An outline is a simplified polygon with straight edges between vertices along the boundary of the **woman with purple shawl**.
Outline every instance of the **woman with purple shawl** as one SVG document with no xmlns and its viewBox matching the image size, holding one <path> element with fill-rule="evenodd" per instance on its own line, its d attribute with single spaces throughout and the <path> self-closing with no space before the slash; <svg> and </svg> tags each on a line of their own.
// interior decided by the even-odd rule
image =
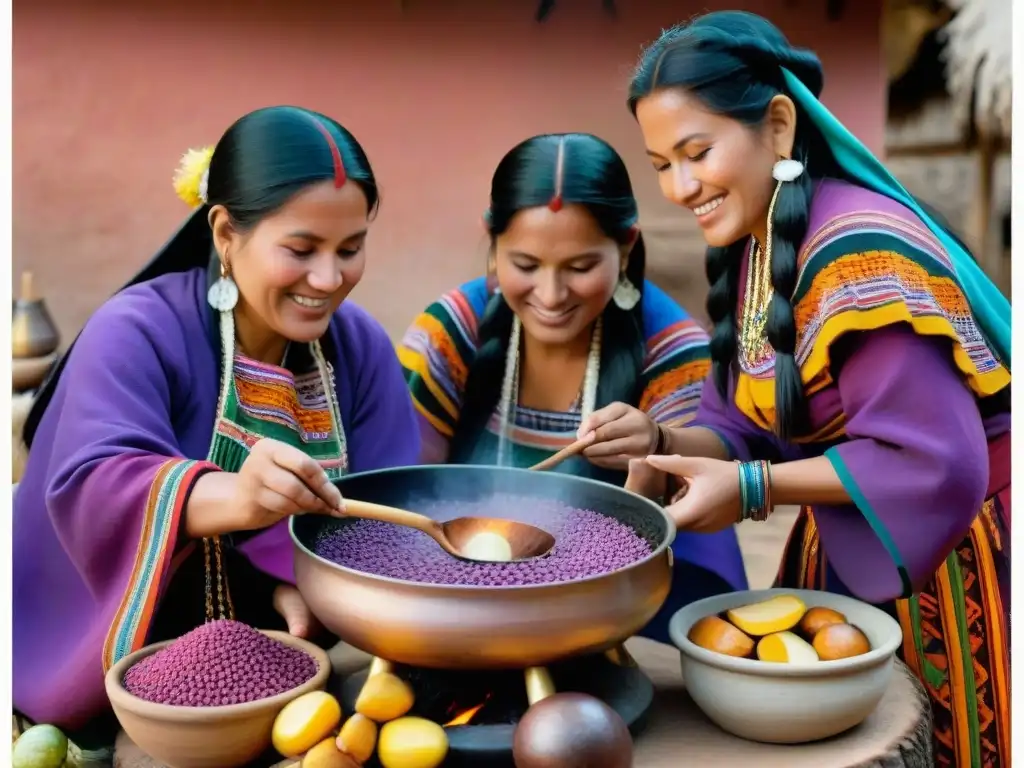
<svg viewBox="0 0 1024 768">
<path fill-rule="evenodd" d="M 211 618 L 233 617 L 252 625 L 310 635 L 315 622 L 295 589 L 287 516 L 308 511 L 335 515 L 344 502 L 330 481 L 346 473 L 415 463 L 419 453 L 415 415 L 392 344 L 381 326 L 346 298 L 365 270 L 364 239 L 379 197 L 365 152 L 346 129 L 323 115 L 292 107 L 273 107 L 248 114 L 229 128 L 215 148 L 187 154 L 175 187 L 196 212 L 145 269 L 95 313 L 41 393 L 24 430 L 31 457 L 14 501 L 13 698 L 15 708 L 29 719 L 66 728 L 82 745 L 112 740 L 114 723 L 103 688 L 103 673 L 120 658 L 149 643 L 178 636 Z"/>
<path fill-rule="evenodd" d="M 597 432 L 591 455 L 633 455 L 628 487 L 657 495 L 681 477 L 687 491 L 667 508 L 682 530 L 715 531 L 742 519 L 765 520 L 775 504 L 802 505 L 779 572 L 779 585 L 844 592 L 889 610 L 905 630 L 901 657 L 925 684 L 933 706 L 935 765 L 1006 766 L 1010 764 L 1009 590 L 1010 538 L 1010 308 L 958 240 L 932 217 L 821 104 L 822 70 L 814 53 L 793 48 L 773 25 L 752 13 L 715 12 L 667 31 L 643 53 L 631 86 L 630 102 L 666 198 L 693 211 L 707 241 L 712 372 L 696 416 L 688 427 L 665 430 L 670 456 L 645 456 L 658 426 L 626 404 L 612 404 L 581 424 L 580 435 Z"/>
</svg>

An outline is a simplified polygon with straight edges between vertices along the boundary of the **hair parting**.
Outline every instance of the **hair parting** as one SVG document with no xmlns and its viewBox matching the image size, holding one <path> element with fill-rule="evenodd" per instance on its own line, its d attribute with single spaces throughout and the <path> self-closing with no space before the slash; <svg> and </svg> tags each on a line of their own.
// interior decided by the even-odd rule
<svg viewBox="0 0 1024 768">
<path fill-rule="evenodd" d="M 549 203 L 549 207 L 553 212 L 557 212 L 561 210 L 563 205 L 562 193 L 563 189 L 565 158 L 565 137 L 563 136 L 559 141 L 555 164 L 555 170 L 554 193 Z"/>
</svg>

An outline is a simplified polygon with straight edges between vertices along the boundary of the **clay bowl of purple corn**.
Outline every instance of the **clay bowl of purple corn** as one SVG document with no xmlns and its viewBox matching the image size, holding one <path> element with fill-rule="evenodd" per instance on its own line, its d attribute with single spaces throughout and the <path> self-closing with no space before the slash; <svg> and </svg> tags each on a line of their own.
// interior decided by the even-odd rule
<svg viewBox="0 0 1024 768">
<path fill-rule="evenodd" d="M 257 630 L 232 620 L 207 623 L 176 640 L 152 644 L 122 658 L 106 673 L 105 689 L 119 723 L 132 741 L 155 761 L 170 768 L 233 768 L 246 765 L 270 749 L 273 721 L 286 704 L 306 692 L 325 689 L 330 672 L 328 654 L 315 645 L 282 632 Z"/>
<path fill-rule="evenodd" d="M 437 465 L 389 469 L 350 475 L 336 482 L 345 497 L 412 510 L 442 522 L 461 517 L 507 518 L 539 527 L 554 535 L 555 545 L 548 556 L 521 562 L 488 563 L 460 561 L 448 555 L 423 533 L 377 521 L 311 515 L 292 517 L 289 524 L 295 550 L 296 583 L 310 609 L 325 626 L 349 644 L 389 661 L 420 667 L 446 669 L 496 669 L 541 666 L 579 654 L 608 650 L 637 632 L 654 617 L 669 593 L 674 526 L 659 505 L 614 485 L 561 473 L 467 465 Z"/>
</svg>

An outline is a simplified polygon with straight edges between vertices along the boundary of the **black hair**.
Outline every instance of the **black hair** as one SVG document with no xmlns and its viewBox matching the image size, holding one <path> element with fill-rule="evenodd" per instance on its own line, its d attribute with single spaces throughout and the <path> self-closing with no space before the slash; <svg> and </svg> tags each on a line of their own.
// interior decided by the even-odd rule
<svg viewBox="0 0 1024 768">
<path fill-rule="evenodd" d="M 638 208 L 625 163 L 608 143 L 588 133 L 542 134 L 523 141 L 508 152 L 499 163 L 492 177 L 490 203 L 486 219 L 493 250 L 494 239 L 506 231 L 515 215 L 521 210 L 550 204 L 556 195 L 563 204 L 584 206 L 606 235 L 622 245 L 637 237 L 627 262 L 626 276 L 639 291 L 643 292 L 646 254 L 642 235 L 637 235 Z M 468 373 L 463 403 L 452 443 L 453 455 L 485 425 L 497 404 L 501 391 L 514 313 L 499 293 L 490 298 L 479 327 L 477 351 Z M 616 401 L 635 402 L 639 394 L 645 349 L 641 300 L 627 312 L 610 301 L 602 316 L 602 348 L 596 401 L 597 407 Z"/>
<path fill-rule="evenodd" d="M 271 107 L 252 112 L 239 119 L 224 134 L 216 146 L 210 163 L 207 191 L 208 205 L 224 205 L 234 223 L 243 230 L 251 228 L 286 204 L 295 194 L 312 184 L 336 178 L 339 171 L 335 162 L 335 149 L 338 154 L 342 173 L 361 187 L 367 199 L 368 210 L 372 215 L 378 204 L 377 184 L 365 152 L 350 132 L 334 120 L 321 114 L 296 107 Z"/>
<path fill-rule="evenodd" d="M 293 106 L 274 106 L 248 113 L 229 127 L 215 147 L 209 167 L 206 203 L 197 208 L 147 265 L 126 283 L 120 290 L 165 274 L 188 271 L 198 267 L 208 267 L 210 280 L 219 276 L 219 264 L 207 219 L 211 205 L 223 205 L 235 226 L 241 231 L 249 230 L 284 206 L 289 200 L 308 186 L 327 180 L 351 180 L 363 190 L 371 216 L 379 205 L 378 187 L 366 154 L 353 135 L 336 121 L 319 113 Z M 73 348 L 73 342 L 42 385 L 24 426 L 23 435 L 26 445 L 30 446 Z"/>
<path fill-rule="evenodd" d="M 665 88 L 684 88 L 712 111 L 751 126 L 762 124 L 772 98 L 786 93 L 781 67 L 789 69 L 817 97 L 824 83 L 820 60 L 810 51 L 793 48 L 775 26 L 758 15 L 737 11 L 712 12 L 667 30 L 643 52 L 629 89 L 629 107 L 635 116 L 638 100 Z M 771 272 L 773 292 L 765 331 L 775 352 L 776 432 L 784 440 L 809 431 L 808 405 L 795 355 L 797 333 L 791 300 L 796 286 L 798 249 L 807 234 L 809 209 L 813 192 L 813 179 L 841 174 L 822 136 L 799 108 L 792 158 L 802 163 L 807 170 L 796 181 L 782 185 L 774 207 Z M 714 327 L 710 347 L 715 385 L 724 398 L 727 394 L 730 370 L 737 364 L 736 314 L 739 276 L 747 237 L 724 247 L 709 247 L 706 254 L 706 272 L 710 287 L 706 307 Z"/>
</svg>

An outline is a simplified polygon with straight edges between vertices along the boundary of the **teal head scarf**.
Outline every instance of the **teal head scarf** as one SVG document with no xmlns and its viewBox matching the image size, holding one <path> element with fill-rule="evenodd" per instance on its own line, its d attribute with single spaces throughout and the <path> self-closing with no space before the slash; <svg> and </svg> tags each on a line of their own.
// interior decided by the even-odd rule
<svg viewBox="0 0 1024 768">
<path fill-rule="evenodd" d="M 904 205 L 915 213 L 939 240 L 947 251 L 957 278 L 966 295 L 974 316 L 994 353 L 1009 370 L 1011 357 L 1011 309 L 1009 301 L 995 286 L 972 257 L 945 229 L 933 220 L 885 167 L 821 102 L 793 72 L 783 66 L 782 71 L 789 94 L 819 130 L 839 166 L 850 179 Z"/>
</svg>

